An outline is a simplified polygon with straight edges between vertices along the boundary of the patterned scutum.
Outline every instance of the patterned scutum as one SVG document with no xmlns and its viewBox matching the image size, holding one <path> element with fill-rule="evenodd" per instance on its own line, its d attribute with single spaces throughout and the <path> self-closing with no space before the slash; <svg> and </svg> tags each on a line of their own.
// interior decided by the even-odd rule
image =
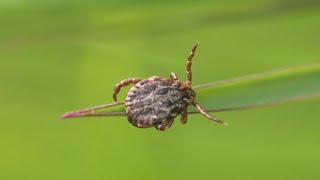
<svg viewBox="0 0 320 180">
<path fill-rule="evenodd" d="M 188 106 L 191 98 L 188 98 L 188 90 L 181 82 L 163 78 L 156 77 L 152 77 L 141 81 L 131 88 L 127 95 L 125 102 L 129 122 L 135 126 L 143 128 L 155 126 L 175 117 L 180 114 L 182 110 Z"/>
</svg>

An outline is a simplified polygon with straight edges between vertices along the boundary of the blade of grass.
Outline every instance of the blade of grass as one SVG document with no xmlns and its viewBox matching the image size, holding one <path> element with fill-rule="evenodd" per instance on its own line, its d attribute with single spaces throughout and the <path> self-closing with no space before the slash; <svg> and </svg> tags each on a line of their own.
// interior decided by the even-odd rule
<svg viewBox="0 0 320 180">
<path fill-rule="evenodd" d="M 193 87 L 197 94 L 196 100 L 209 112 L 227 111 L 234 110 L 247 109 L 271 105 L 316 97 L 320 96 L 320 64 L 313 64 L 296 67 L 280 69 L 246 76 L 242 77 L 210 83 Z M 124 102 L 118 102 L 120 103 L 115 103 L 98 106 L 81 110 L 66 113 L 61 118 L 81 117 L 90 116 L 126 116 Z M 194 107 L 190 107 L 188 112 L 192 114 L 197 112 Z"/>
</svg>

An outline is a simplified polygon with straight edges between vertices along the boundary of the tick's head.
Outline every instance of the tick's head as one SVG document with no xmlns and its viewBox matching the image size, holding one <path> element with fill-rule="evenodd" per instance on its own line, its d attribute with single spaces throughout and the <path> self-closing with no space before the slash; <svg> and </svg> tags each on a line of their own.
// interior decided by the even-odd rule
<svg viewBox="0 0 320 180">
<path fill-rule="evenodd" d="M 191 88 L 188 88 L 186 92 L 186 99 L 185 99 L 188 105 L 190 105 L 194 103 L 194 98 L 195 100 L 196 95 L 195 91 Z"/>
<path fill-rule="evenodd" d="M 196 95 L 195 91 L 191 88 L 189 90 L 189 94 L 192 99 L 193 99 L 197 96 Z"/>
</svg>

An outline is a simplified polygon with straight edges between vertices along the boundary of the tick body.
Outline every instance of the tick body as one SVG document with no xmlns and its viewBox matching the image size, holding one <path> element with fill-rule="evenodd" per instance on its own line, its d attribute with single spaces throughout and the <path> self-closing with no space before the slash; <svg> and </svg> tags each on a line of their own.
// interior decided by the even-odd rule
<svg viewBox="0 0 320 180">
<path fill-rule="evenodd" d="M 210 119 L 220 123 L 224 123 L 220 120 L 211 116 L 195 101 L 196 93 L 191 87 L 192 81 L 192 75 L 191 68 L 192 60 L 198 45 L 198 43 L 196 43 L 188 57 L 186 70 L 188 82 L 181 82 L 175 73 L 171 73 L 169 78 L 162 78 L 154 76 L 146 79 L 136 78 L 130 78 L 122 81 L 115 86 L 113 97 L 116 102 L 117 100 L 117 95 L 120 91 L 121 88 L 130 84 L 135 84 L 128 92 L 125 100 L 126 112 L 128 116 L 128 120 L 134 127 L 143 128 L 154 127 L 159 130 L 163 131 L 170 128 L 175 118 L 181 114 L 181 121 L 183 124 L 187 123 L 187 107 L 190 105 L 194 105 L 199 111 L 203 115 Z"/>
</svg>

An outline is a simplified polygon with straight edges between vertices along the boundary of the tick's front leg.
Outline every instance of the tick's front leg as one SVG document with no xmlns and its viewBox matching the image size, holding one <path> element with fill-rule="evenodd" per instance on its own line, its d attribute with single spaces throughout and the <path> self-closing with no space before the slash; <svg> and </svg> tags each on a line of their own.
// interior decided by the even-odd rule
<svg viewBox="0 0 320 180">
<path fill-rule="evenodd" d="M 198 109 L 201 114 L 209 119 L 219 123 L 221 123 L 226 124 L 224 122 L 214 117 L 213 117 L 206 112 L 197 102 L 194 102 L 194 106 Z"/>
<path fill-rule="evenodd" d="M 117 101 L 117 95 L 120 91 L 121 88 L 126 86 L 130 84 L 135 84 L 141 81 L 143 79 L 139 78 L 130 78 L 123 80 L 116 85 L 114 89 L 113 98 L 116 103 Z"/>
<path fill-rule="evenodd" d="M 199 43 L 197 41 L 195 45 L 192 49 L 188 57 L 186 68 L 187 78 L 188 80 L 187 82 L 190 86 L 192 83 L 192 73 L 191 68 L 192 64 L 192 60 L 194 56 L 194 55 Z"/>
<path fill-rule="evenodd" d="M 164 131 L 171 127 L 172 123 L 173 125 L 174 118 L 170 119 L 166 121 L 161 124 L 156 125 L 155 128 L 161 131 Z"/>
</svg>

